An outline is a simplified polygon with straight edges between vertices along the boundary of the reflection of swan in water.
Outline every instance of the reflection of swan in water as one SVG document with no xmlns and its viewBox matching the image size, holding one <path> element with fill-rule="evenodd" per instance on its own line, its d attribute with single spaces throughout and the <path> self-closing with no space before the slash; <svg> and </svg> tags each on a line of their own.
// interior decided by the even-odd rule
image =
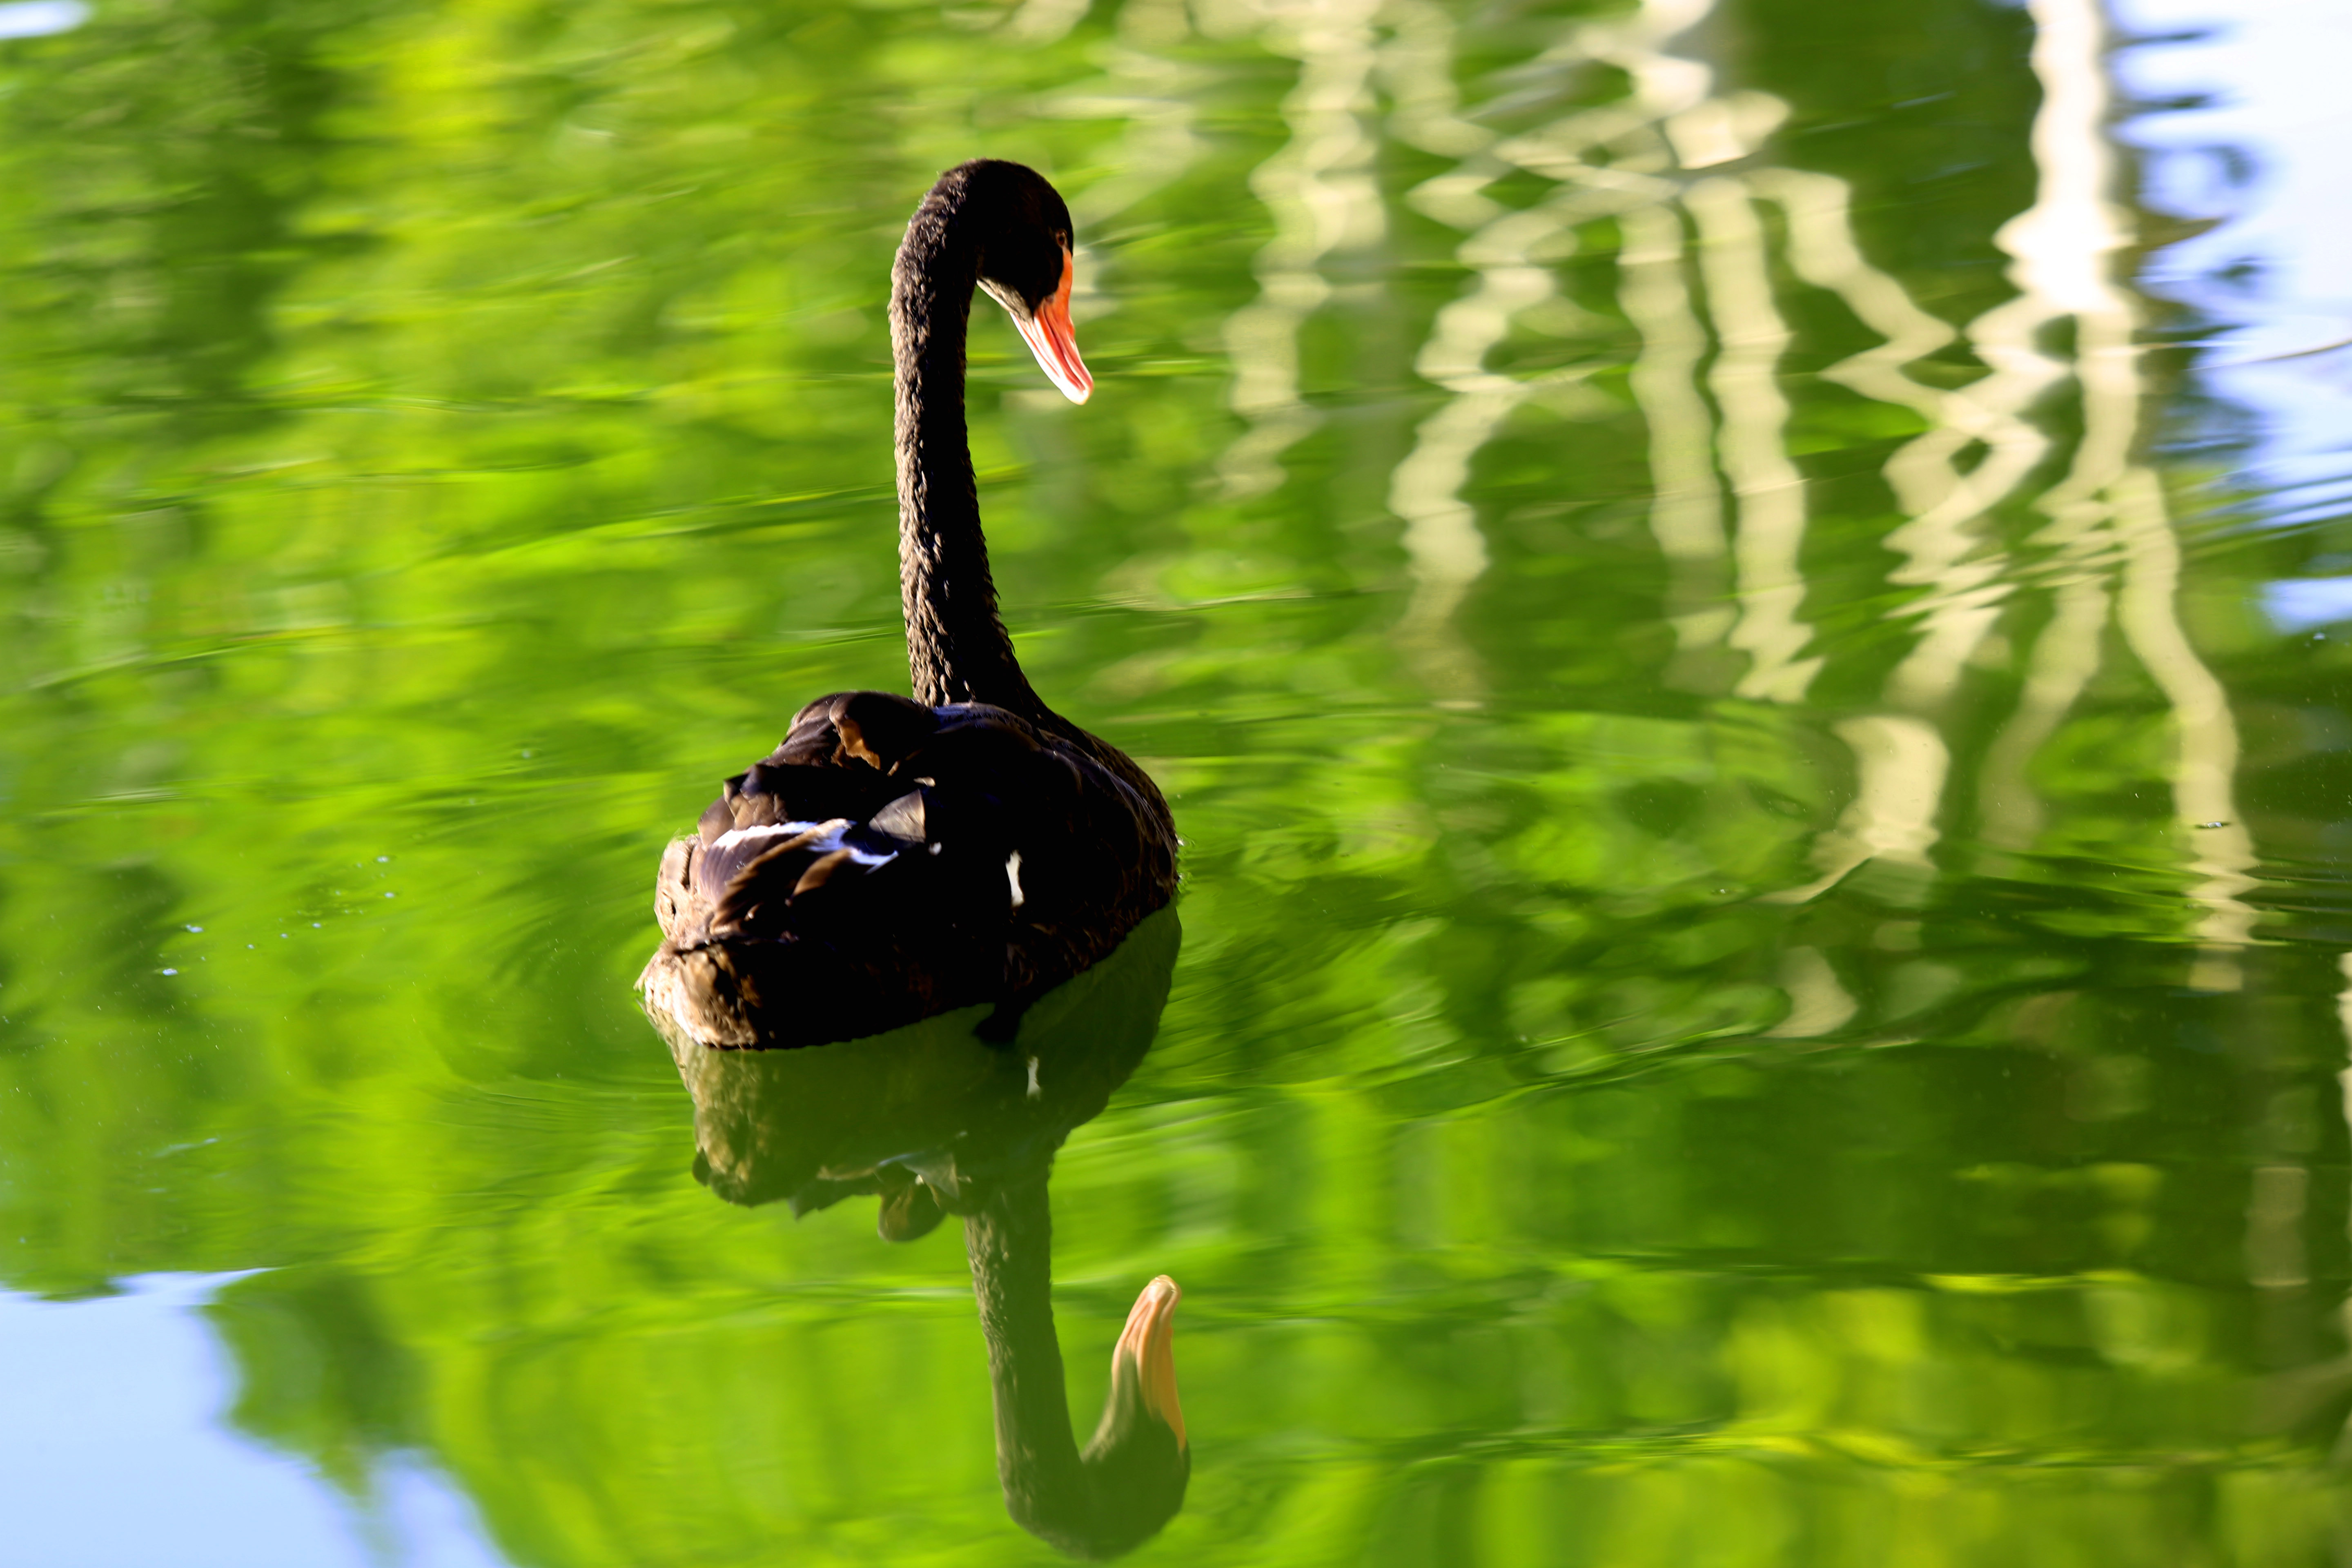
<svg viewBox="0 0 2352 1568">
<path fill-rule="evenodd" d="M 1063 1364 L 1050 1303 L 1051 1222 L 1046 1183 L 1053 1155 L 1071 1131 L 1098 1113 L 1149 1049 L 1167 993 L 1181 931 L 1172 907 L 1145 919 L 1111 956 L 1034 1004 L 1010 1045 L 988 1045 L 973 1036 L 977 1007 L 842 1047 L 755 1052 L 711 1050 L 685 1037 L 664 1013 L 654 1009 L 696 1105 L 698 1176 L 728 1201 L 751 1205 L 784 1199 L 798 1215 L 862 1194 L 878 1194 L 881 1236 L 905 1241 L 932 1230 L 948 1212 L 961 1216 L 992 1373 L 999 1470 L 1008 1510 L 1018 1523 L 1066 1552 L 1087 1557 L 1117 1556 L 1156 1533 L 1182 1504 L 1191 1461 L 1170 1352 L 1177 1287 L 1163 1276 L 1143 1289 L 1114 1352 L 1110 1394 L 1097 1432 L 1082 1450 L 1070 1430 Z"/>
</svg>

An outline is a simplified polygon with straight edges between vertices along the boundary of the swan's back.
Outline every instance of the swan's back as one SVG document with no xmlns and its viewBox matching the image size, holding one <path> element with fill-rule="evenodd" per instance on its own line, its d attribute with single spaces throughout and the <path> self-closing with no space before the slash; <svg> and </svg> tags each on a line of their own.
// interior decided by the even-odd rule
<svg viewBox="0 0 2352 1568">
<path fill-rule="evenodd" d="M 727 784 L 691 835 L 670 845 L 658 877 L 656 910 L 666 940 L 639 979 L 647 1005 L 707 1046 L 797 1046 L 857 1037 L 974 1003 L 1017 1008 L 1108 953 L 1139 921 L 1167 903 L 1175 888 L 1175 840 L 1166 805 L 1144 773 L 1115 749 L 1049 715 L 1035 721 L 982 703 L 931 708 L 882 691 L 830 695 L 802 709 L 777 751 Z"/>
</svg>

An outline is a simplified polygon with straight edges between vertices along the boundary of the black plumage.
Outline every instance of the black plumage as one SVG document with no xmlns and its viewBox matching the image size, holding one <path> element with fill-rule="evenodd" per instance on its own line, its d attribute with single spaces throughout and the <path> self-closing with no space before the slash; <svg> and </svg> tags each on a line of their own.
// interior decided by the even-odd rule
<svg viewBox="0 0 2352 1568">
<path fill-rule="evenodd" d="M 948 172 L 921 202 L 896 258 L 892 294 L 902 587 L 914 700 L 877 691 L 833 694 L 803 707 L 776 752 L 734 778 L 661 863 L 656 905 L 665 940 L 639 979 L 647 1005 L 709 1046 L 787 1046 L 853 1038 L 970 1004 L 997 1003 L 1004 1017 L 1100 958 L 1174 893 L 1176 837 L 1165 798 L 1132 759 L 1044 706 L 1022 671 L 996 607 L 964 424 L 964 349 L 971 296 L 981 287 L 1006 306 L 1058 385 L 1078 401 L 1091 386 L 1068 333 L 1071 221 L 1059 195 L 1021 165 L 982 160 Z"/>
</svg>

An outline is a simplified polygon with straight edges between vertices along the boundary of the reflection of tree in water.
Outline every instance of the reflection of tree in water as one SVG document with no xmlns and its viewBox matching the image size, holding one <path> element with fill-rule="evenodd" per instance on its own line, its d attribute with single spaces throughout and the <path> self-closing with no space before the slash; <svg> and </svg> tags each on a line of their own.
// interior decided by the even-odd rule
<svg viewBox="0 0 2352 1568">
<path fill-rule="evenodd" d="M 304 221 L 331 182 L 330 120 L 349 94 L 349 75 L 330 62 L 335 42 L 371 18 L 370 0 L 291 5 L 274 0 L 206 0 L 194 5 L 131 5 L 106 13 L 104 61 L 58 73 L 32 67 L 13 108 L 12 139 L 42 146 L 44 161 L 12 163 L 12 206 L 46 195 L 39 220 L 50 240 L 38 286 L 11 300 L 12 362 L 19 372 L 47 357 L 26 350 L 73 348 L 73 358 L 45 363 L 15 392 L 47 428 L 13 434 L 67 441 L 72 457 L 110 461 L 123 457 L 68 399 L 107 394 L 108 413 L 136 426 L 142 440 L 176 444 L 212 439 L 288 413 L 255 382 L 255 372 L 282 340 L 272 312 L 283 288 L 319 262 L 352 247 Z M 59 373 L 106 377 L 113 385 L 65 387 L 47 379 Z M 110 353 L 91 356 L 74 341 L 94 328 Z"/>
<path fill-rule="evenodd" d="M 278 315 L 285 289 L 320 263 L 364 247 L 354 236 L 323 233 L 306 221 L 331 186 L 330 124 L 352 83 L 331 59 L 334 42 L 372 16 L 373 0 L 199 0 L 199 4 L 110 6 L 88 33 L 104 39 L 95 58 L 81 34 L 8 48 L 6 153 L 0 153 L 0 235 L 14 242 L 4 320 L 9 404 L 0 421 L 0 588 L 7 584 L 10 542 L 39 560 L 91 548 L 75 531 L 95 494 L 104 529 L 101 600 L 61 619 L 61 663 L 96 668 L 132 662 L 152 646 L 147 605 L 170 600 L 214 532 L 214 488 L 167 458 L 283 425 L 292 412 L 261 383 L 285 337 Z M 177 743 L 154 740 L 133 754 L 98 759 L 115 790 L 143 790 L 184 763 Z M 41 620 L 0 599 L 0 624 L 23 635 L 0 644 L 0 659 L 35 661 Z M 215 688 L 205 671 L 160 704 L 174 714 L 194 709 Z"/>
<path fill-rule="evenodd" d="M 879 1195 L 879 1234 L 897 1242 L 925 1236 L 949 1213 L 961 1217 L 993 1387 L 999 1470 L 1008 1510 L 1024 1527 L 1078 1556 L 1117 1556 L 1157 1532 L 1181 1505 L 1191 1461 L 1169 1355 L 1175 1287 L 1163 1278 L 1144 1289 L 1115 1352 L 1109 1396 L 1097 1431 L 1082 1451 L 1072 1436 L 1050 1298 L 1051 1221 L 1046 1184 L 1054 1154 L 1073 1130 L 1098 1114 L 1150 1047 L 1166 999 L 1181 931 L 1172 906 L 1146 920 L 1111 956 L 1034 1005 L 1010 1044 L 984 1044 L 972 1032 L 982 1009 L 969 1009 L 861 1041 L 783 1051 L 709 1049 L 655 1011 L 696 1105 L 696 1175 L 722 1198 L 746 1205 L 784 1200 L 797 1217 L 863 1194 Z"/>
<path fill-rule="evenodd" d="M 1650 0 L 1629 10 L 1560 15 L 1492 68 L 1494 37 L 1440 5 L 1314 6 L 1229 0 L 1200 8 L 1204 28 L 1251 35 L 1299 65 L 1281 110 L 1291 139 L 1251 174 L 1275 229 L 1256 257 L 1258 295 L 1227 320 L 1235 433 L 1217 466 L 1228 499 L 1289 489 L 1294 507 L 1359 480 L 1332 453 L 1351 394 L 1314 387 L 1309 363 L 1342 325 L 1376 342 L 1402 316 L 1418 396 L 1408 439 L 1381 458 L 1409 584 L 1389 638 L 1402 673 L 1442 709 L 1502 708 L 1505 717 L 1475 730 L 1420 715 L 1373 737 L 1351 784 L 1358 820 L 1386 814 L 1428 848 L 1455 924 L 1493 928 L 1495 943 L 1433 942 L 1424 965 L 1449 997 L 1448 1026 L 1500 1048 L 1531 1037 L 1608 1067 L 1623 1043 L 1686 1044 L 1713 1034 L 1847 1039 L 1912 1030 L 1866 952 L 1825 958 L 1805 930 L 1808 906 L 1845 922 L 1950 913 L 1994 942 L 2077 935 L 2059 904 L 2098 900 L 2104 932 L 2174 944 L 2195 989 L 2231 989 L 2252 929 L 2252 838 L 2232 800 L 2238 743 L 2230 700 L 2182 625 L 2181 553 L 2136 409 L 2155 390 L 2126 272 L 2135 237 L 2121 167 L 2105 139 L 2105 26 L 2091 0 L 2048 0 L 2020 11 L 1937 4 L 1885 28 L 1771 0 Z M 1965 1026 L 2006 998 L 2001 965 L 1979 965 L 1935 997 L 1940 1026 Z M 1336 826 L 1322 874 L 1391 875 L 1393 840 Z M 1420 321 L 1428 291 L 1399 264 L 1428 250 L 1406 212 L 1450 229 L 1446 296 Z M 1454 806 L 1440 770 L 1503 732 L 1475 812 Z M 2161 818 L 2121 820 L 2085 805 L 2145 782 L 2171 797 Z M 1611 625 L 1650 643 L 1661 618 L 1674 634 L 1670 656 L 1597 657 Z M 2074 869 L 2086 853 L 2132 867 L 2133 896 L 2110 899 Z M 1219 874 L 1286 888 L 1283 857 L 1241 856 Z M 1193 524 L 1202 545 L 1250 536 L 1247 510 Z M 1717 933 L 1687 973 L 1663 956 L 1695 925 Z M 1608 547 L 1636 507 L 1650 547 L 1638 560 Z M 2092 755 L 2080 737 L 2125 730 L 2130 752 Z M 1386 157 L 1415 173 L 1402 196 L 1370 174 Z M 1644 950 L 1632 990 L 1607 974 L 1631 945 Z M 1850 542 L 1864 532 L 1886 555 L 1865 578 Z M 1565 615 L 1593 629 L 1577 640 L 1544 629 Z M 1402 966 L 1362 955 L 1403 992 Z M 1988 896 L 2016 912 L 1979 925 Z"/>
</svg>

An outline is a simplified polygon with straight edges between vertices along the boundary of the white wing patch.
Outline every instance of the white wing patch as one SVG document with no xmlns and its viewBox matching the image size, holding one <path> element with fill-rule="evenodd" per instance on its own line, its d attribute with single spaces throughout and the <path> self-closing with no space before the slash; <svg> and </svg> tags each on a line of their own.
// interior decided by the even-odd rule
<svg viewBox="0 0 2352 1568">
<path fill-rule="evenodd" d="M 722 834 L 712 846 L 713 850 L 724 849 L 756 839 L 780 836 L 794 837 L 813 831 L 824 825 L 814 822 L 786 822 L 733 829 Z"/>
<path fill-rule="evenodd" d="M 867 868 L 882 866 L 897 858 L 897 852 L 875 853 L 843 841 L 854 825 L 845 818 L 835 818 L 824 823 L 790 822 L 733 829 L 720 836 L 712 847 L 714 851 L 758 839 L 780 837 L 795 837 L 822 829 L 824 836 L 810 846 L 811 850 L 820 855 L 845 849 L 854 864 Z"/>
<path fill-rule="evenodd" d="M 1010 907 L 1016 910 L 1022 907 L 1025 901 L 1025 895 L 1022 887 L 1019 875 L 1022 855 L 1017 849 L 1009 856 L 1005 867 L 1010 890 Z"/>
</svg>

